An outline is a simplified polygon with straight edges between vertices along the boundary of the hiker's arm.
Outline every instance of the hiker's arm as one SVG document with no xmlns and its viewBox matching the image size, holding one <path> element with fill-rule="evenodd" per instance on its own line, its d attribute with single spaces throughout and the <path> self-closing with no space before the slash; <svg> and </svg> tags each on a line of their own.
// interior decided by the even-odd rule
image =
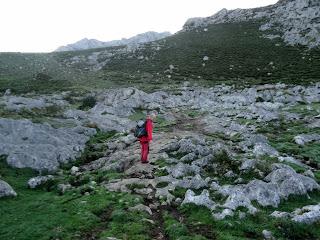
<svg viewBox="0 0 320 240">
<path fill-rule="evenodd" d="M 147 121 L 146 128 L 148 140 L 149 141 L 153 140 L 152 139 L 152 133 L 153 129 L 152 122 L 151 121 Z"/>
</svg>

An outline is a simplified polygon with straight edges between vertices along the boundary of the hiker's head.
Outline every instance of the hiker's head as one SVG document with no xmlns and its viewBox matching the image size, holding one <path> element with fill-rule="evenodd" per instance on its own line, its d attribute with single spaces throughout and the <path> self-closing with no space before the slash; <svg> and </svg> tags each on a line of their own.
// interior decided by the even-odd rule
<svg viewBox="0 0 320 240">
<path fill-rule="evenodd" d="M 153 120 L 155 120 L 157 116 L 157 113 L 153 111 L 151 113 L 150 111 L 147 115 L 147 118 Z"/>
</svg>

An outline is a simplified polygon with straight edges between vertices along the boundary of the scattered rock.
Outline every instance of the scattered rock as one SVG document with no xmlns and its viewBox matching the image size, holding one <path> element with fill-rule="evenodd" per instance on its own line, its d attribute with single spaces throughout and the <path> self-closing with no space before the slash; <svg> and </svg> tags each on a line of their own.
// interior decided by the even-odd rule
<svg viewBox="0 0 320 240">
<path fill-rule="evenodd" d="M 48 176 L 39 176 L 29 179 L 27 185 L 28 183 L 28 187 L 32 189 L 37 188 L 37 187 L 42 185 L 48 182 L 49 181 L 54 179 L 54 176 L 50 175 L 46 175 Z"/>
<path fill-rule="evenodd" d="M 14 197 L 18 195 L 17 194 L 10 185 L 6 182 L 2 180 L 0 180 L 0 198 L 5 197 L 12 197 L 10 196 Z"/>
<path fill-rule="evenodd" d="M 220 213 L 214 213 L 213 216 L 216 220 L 223 220 L 225 217 L 230 216 L 232 216 L 230 217 L 234 216 L 234 212 L 230 209 L 225 209 Z"/>
<path fill-rule="evenodd" d="M 134 207 L 129 208 L 129 211 L 136 211 L 145 212 L 149 214 L 150 215 L 152 215 L 152 211 L 149 207 L 142 204 L 139 204 Z"/>
<path fill-rule="evenodd" d="M 320 204 L 316 205 L 309 205 L 304 207 L 300 209 L 296 209 L 293 213 L 292 221 L 308 224 L 311 224 L 320 221 Z"/>
<path fill-rule="evenodd" d="M 275 240 L 275 238 L 273 236 L 272 232 L 267 230 L 263 230 L 262 233 L 263 236 L 265 240 Z"/>
<path fill-rule="evenodd" d="M 270 215 L 277 218 L 291 218 L 291 220 L 297 222 L 307 224 L 312 224 L 320 221 L 320 204 L 316 204 L 318 205 L 310 205 L 299 208 L 290 213 L 286 212 L 283 212 L 275 211 Z"/>
<path fill-rule="evenodd" d="M 194 192 L 193 191 L 189 189 L 186 193 L 185 196 L 184 201 L 183 199 L 182 206 L 183 204 L 192 203 L 200 206 L 204 206 L 212 210 L 214 210 L 216 206 L 216 205 L 210 198 L 208 190 L 204 189 L 200 195 L 196 196 Z"/>
<path fill-rule="evenodd" d="M 11 89 L 6 89 L 5 94 L 4 92 L 4 96 L 8 96 L 11 95 L 12 91 L 11 93 Z"/>
<path fill-rule="evenodd" d="M 311 135 L 305 134 L 300 134 L 302 135 L 298 135 L 294 137 L 294 141 L 299 145 L 303 145 L 310 142 L 316 141 L 320 141 L 320 135 L 318 134 L 309 134 Z"/>
<path fill-rule="evenodd" d="M 72 188 L 73 187 L 69 184 L 58 184 L 57 189 L 61 194 L 63 194 L 68 190 Z"/>
<path fill-rule="evenodd" d="M 70 170 L 71 175 L 75 175 L 79 172 L 79 168 L 75 166 L 73 166 Z"/>
</svg>

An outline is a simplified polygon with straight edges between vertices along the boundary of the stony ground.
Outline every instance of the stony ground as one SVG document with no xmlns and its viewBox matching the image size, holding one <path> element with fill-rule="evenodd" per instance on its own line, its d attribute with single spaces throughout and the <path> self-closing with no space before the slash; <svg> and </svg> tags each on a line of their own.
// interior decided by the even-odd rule
<svg viewBox="0 0 320 240">
<path fill-rule="evenodd" d="M 146 93 L 134 88 L 116 89 L 93 93 L 87 96 L 78 96 L 69 92 L 58 95 L 34 95 L 14 96 L 8 92 L 0 99 L 1 113 L 4 118 L 0 119 L 0 142 L 1 167 L 0 196 L 13 196 L 1 199 L 4 221 L 0 225 L 2 239 L 50 239 L 270 239 L 319 239 L 320 202 L 320 158 L 320 84 L 307 86 L 264 85 L 240 89 L 224 85 L 206 89 L 186 84 L 184 87 L 151 93 Z M 160 114 L 155 122 L 154 138 L 150 147 L 150 164 L 140 164 L 139 159 L 139 144 L 130 131 L 137 120 L 144 117 L 146 111 L 156 111 Z M 32 209 L 39 209 L 33 220 L 36 231 L 21 227 Z M 57 210 L 46 214 L 42 208 L 50 198 L 48 206 Z M 44 225 L 38 220 L 51 216 L 52 224 Z M 20 205 L 28 206 L 17 212 Z M 9 224 L 19 221 L 20 226 Z M 10 167 L 24 168 L 19 170 Z"/>
</svg>

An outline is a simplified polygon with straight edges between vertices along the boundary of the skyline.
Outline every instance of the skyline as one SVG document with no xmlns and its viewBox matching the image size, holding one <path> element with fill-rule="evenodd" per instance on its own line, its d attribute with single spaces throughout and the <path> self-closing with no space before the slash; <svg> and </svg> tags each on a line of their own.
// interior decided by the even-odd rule
<svg viewBox="0 0 320 240">
<path fill-rule="evenodd" d="M 212 15 L 223 8 L 231 9 L 242 8 L 251 8 L 269 5 L 277 2 L 277 0 L 259 0 L 258 4 L 256 0 L 226 0 L 222 1 L 202 0 L 179 0 L 173 1 L 165 0 L 161 1 L 153 0 L 139 0 L 135 1 L 125 0 L 70 0 L 66 1 L 60 0 L 31 0 L 27 1 L 21 0 L 2 0 L 0 3 L 0 29 L 1 33 L 0 44 L 0 52 L 51 52 L 61 46 L 73 43 L 85 38 L 92 39 L 96 39 L 100 41 L 108 41 L 131 37 L 138 34 L 150 31 L 162 32 L 167 31 L 174 33 L 182 29 L 183 24 L 190 18 L 197 17 L 206 17 Z"/>
</svg>

